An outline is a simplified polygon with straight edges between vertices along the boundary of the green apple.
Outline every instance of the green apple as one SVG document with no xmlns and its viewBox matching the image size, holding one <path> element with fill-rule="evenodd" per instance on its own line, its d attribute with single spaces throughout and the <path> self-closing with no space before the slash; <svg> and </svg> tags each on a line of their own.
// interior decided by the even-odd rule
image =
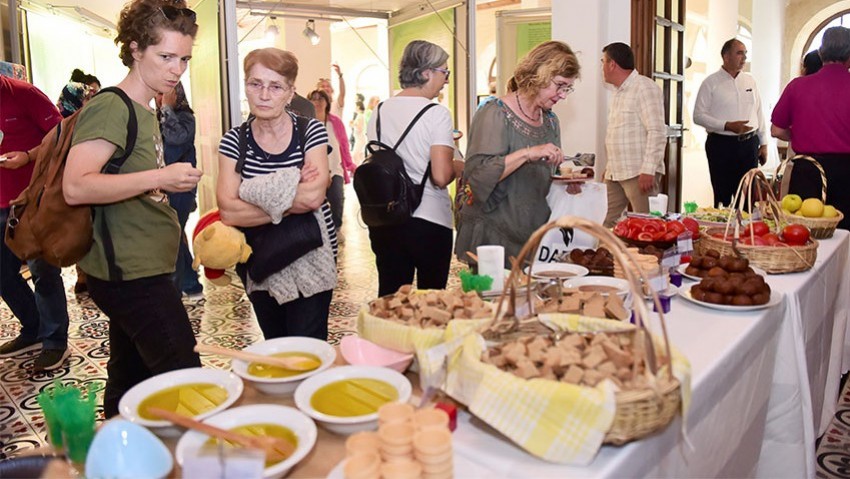
<svg viewBox="0 0 850 479">
<path fill-rule="evenodd" d="M 783 208 L 793 213 L 799 210 L 802 205 L 803 201 L 801 197 L 796 194 L 788 194 L 783 197 L 781 204 Z"/>
</svg>

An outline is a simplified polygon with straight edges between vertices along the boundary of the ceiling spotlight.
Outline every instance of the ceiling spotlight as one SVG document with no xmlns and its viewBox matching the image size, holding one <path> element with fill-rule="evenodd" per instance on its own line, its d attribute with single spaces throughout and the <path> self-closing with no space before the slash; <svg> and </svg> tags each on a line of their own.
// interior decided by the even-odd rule
<svg viewBox="0 0 850 479">
<path fill-rule="evenodd" d="M 270 42 L 275 42 L 275 40 L 279 35 L 279 29 L 275 22 L 276 18 L 275 16 L 270 16 L 269 19 L 270 21 L 266 28 L 265 35 L 266 39 Z"/>
<path fill-rule="evenodd" d="M 315 46 L 319 44 L 320 40 L 320 36 L 316 33 L 315 28 L 315 21 L 311 19 L 306 22 L 306 27 L 303 31 L 303 35 L 308 38 L 311 44 Z"/>
</svg>

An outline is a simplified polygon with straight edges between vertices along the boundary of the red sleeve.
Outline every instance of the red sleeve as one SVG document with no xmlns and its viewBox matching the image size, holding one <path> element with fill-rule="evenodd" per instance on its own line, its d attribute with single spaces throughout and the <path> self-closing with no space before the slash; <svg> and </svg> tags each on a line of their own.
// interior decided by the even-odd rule
<svg viewBox="0 0 850 479">
<path fill-rule="evenodd" d="M 36 87 L 31 87 L 27 93 L 27 109 L 34 124 L 38 125 L 42 132 L 42 136 L 52 129 L 55 125 L 61 122 L 62 117 L 58 109 L 48 97 Z"/>
</svg>

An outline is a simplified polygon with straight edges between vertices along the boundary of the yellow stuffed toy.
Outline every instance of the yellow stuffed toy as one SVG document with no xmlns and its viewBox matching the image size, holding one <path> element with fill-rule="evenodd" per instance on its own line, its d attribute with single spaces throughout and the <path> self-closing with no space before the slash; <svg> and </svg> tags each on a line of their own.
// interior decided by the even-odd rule
<svg viewBox="0 0 850 479">
<path fill-rule="evenodd" d="M 223 271 L 240 263 L 246 263 L 252 253 L 252 249 L 246 242 L 244 234 L 236 228 L 223 224 L 220 220 L 220 214 L 217 209 L 209 212 L 200 218 L 193 232 L 193 242 L 194 256 L 193 267 L 196 271 L 203 264 L 205 277 L 218 286 L 225 286 L 230 283 L 230 279 Z"/>
</svg>

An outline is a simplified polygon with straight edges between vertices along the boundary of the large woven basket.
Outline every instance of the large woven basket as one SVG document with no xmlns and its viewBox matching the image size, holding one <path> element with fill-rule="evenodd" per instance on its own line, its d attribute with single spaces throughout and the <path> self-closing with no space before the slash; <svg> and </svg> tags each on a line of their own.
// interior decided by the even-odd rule
<svg viewBox="0 0 850 479">
<path fill-rule="evenodd" d="M 723 255 L 745 257 L 754 265 L 772 274 L 797 272 L 807 270 L 813 267 L 817 256 L 818 241 L 811 240 L 804 246 L 749 246 L 740 243 L 742 226 L 740 221 L 736 221 L 736 215 L 732 214 L 725 226 L 708 229 L 695 246 L 695 252 L 701 256 L 712 249 Z M 783 217 L 779 204 L 766 177 L 759 169 L 755 168 L 746 173 L 739 184 L 733 203 L 741 211 L 747 206 L 752 210 L 754 199 L 765 198 L 758 202 L 763 214 L 779 218 Z M 731 242 L 711 236 L 719 232 L 724 237 L 733 237 Z M 776 222 L 774 228 L 777 235 L 781 232 L 781 222 Z M 750 229 L 751 238 L 753 233 Z"/>
<path fill-rule="evenodd" d="M 660 343 L 665 350 L 658 365 L 660 373 L 656 378 L 656 389 L 648 389 L 621 391 L 616 392 L 616 412 L 612 426 L 605 436 L 604 443 L 619 445 L 644 437 L 666 426 L 681 409 L 681 389 L 679 381 L 673 375 L 669 361 L 672 355 L 661 305 L 656 294 L 652 293 L 660 321 L 662 333 Z M 500 297 L 496 308 L 495 321 L 488 330 L 491 339 L 498 338 L 518 329 L 522 321 L 515 316 L 515 303 L 518 280 L 521 273 L 520 266 L 526 258 L 531 258 L 547 231 L 556 228 L 578 228 L 600 239 L 600 244 L 607 247 L 621 264 L 633 264 L 636 268 L 624 268 L 625 278 L 629 283 L 633 297 L 638 298 L 644 297 L 641 284 L 649 281 L 644 272 L 638 270 L 636 258 L 613 233 L 600 225 L 582 218 L 566 216 L 543 226 L 533 233 L 520 252 L 508 279 L 507 286 Z M 649 314 L 646 302 L 637 299 L 633 304 L 638 328 L 645 328 Z M 531 305 L 531 288 L 526 288 L 527 299 Z M 645 357 L 636 359 L 645 362 L 650 360 Z M 508 311 L 501 314 L 506 302 Z M 665 360 L 668 367 L 662 368 Z M 530 282 L 530 271 L 526 281 Z"/>
<path fill-rule="evenodd" d="M 844 217 L 844 213 L 839 211 L 838 216 L 830 218 L 817 217 L 815 218 L 784 214 L 782 219 L 787 223 L 794 223 L 803 225 L 809 228 L 812 238 L 821 239 L 826 239 L 832 237 L 837 226 Z M 827 179 L 824 171 L 820 163 L 810 156 L 798 155 L 790 159 L 784 159 L 778 166 L 774 177 L 773 190 L 779 193 L 780 199 L 787 191 L 783 191 L 790 174 L 786 175 L 787 166 L 797 161 L 807 161 L 812 163 L 818 170 L 820 174 L 822 186 L 821 195 L 821 199 L 826 205 L 827 191 Z M 771 214 L 765 214 L 769 217 L 774 216 Z"/>
</svg>

